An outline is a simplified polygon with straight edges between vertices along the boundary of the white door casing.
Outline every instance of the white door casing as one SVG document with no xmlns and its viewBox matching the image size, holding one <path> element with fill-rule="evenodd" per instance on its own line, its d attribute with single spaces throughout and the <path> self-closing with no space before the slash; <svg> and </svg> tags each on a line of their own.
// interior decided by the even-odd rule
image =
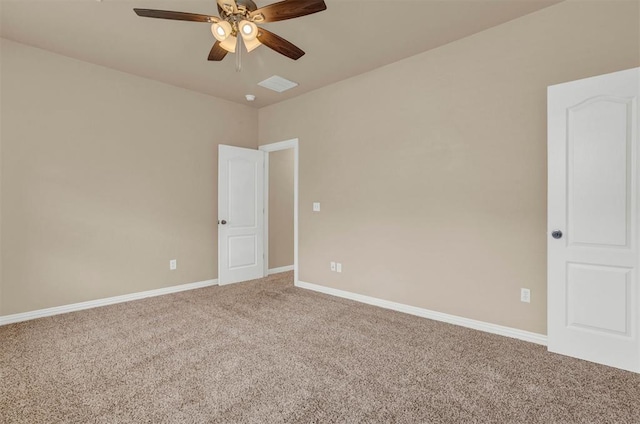
<svg viewBox="0 0 640 424">
<path fill-rule="evenodd" d="M 638 105 L 640 68 L 628 70 L 548 87 L 548 347 L 550 351 L 640 373 L 640 350 L 639 329 L 640 323 L 638 278 L 639 253 L 638 184 Z"/>
<path fill-rule="evenodd" d="M 264 277 L 263 237 L 264 227 L 264 152 L 255 150 L 219 144 L 218 194 L 218 280 L 221 285 Z"/>
</svg>

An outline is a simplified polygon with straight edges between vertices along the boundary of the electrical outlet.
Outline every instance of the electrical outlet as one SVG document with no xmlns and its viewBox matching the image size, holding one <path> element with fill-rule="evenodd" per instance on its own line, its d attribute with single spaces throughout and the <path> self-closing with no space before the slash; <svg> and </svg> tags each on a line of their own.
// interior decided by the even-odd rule
<svg viewBox="0 0 640 424">
<path fill-rule="evenodd" d="M 530 302 L 530 290 L 526 288 L 521 288 L 521 302 L 531 303 Z"/>
<path fill-rule="evenodd" d="M 330 267 L 331 271 L 335 272 L 336 270 L 336 262 L 330 262 Z"/>
<path fill-rule="evenodd" d="M 174 260 L 170 260 L 170 270 L 176 270 L 177 268 L 177 260 L 173 259 Z"/>
<path fill-rule="evenodd" d="M 336 266 L 336 271 L 339 273 L 343 272 L 342 271 L 342 265 L 341 263 L 337 263 Z"/>
<path fill-rule="evenodd" d="M 320 203 L 318 202 L 313 202 L 313 211 L 315 212 L 319 212 L 320 210 Z"/>
</svg>

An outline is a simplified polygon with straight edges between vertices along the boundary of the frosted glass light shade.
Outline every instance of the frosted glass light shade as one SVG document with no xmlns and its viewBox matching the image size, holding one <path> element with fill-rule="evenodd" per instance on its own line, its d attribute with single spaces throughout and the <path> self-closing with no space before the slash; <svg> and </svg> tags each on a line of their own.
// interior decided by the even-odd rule
<svg viewBox="0 0 640 424">
<path fill-rule="evenodd" d="M 221 42 L 225 41 L 231 34 L 232 30 L 230 23 L 226 21 L 222 20 L 211 25 L 211 29 L 212 33 L 217 40 Z"/>
<path fill-rule="evenodd" d="M 244 39 L 245 47 L 246 45 L 247 52 L 251 52 L 262 44 L 257 38 L 254 38 L 250 40 Z"/>
<path fill-rule="evenodd" d="M 237 38 L 234 36 L 230 36 L 225 39 L 225 40 L 220 42 L 220 47 L 231 53 L 235 53 L 236 49 L 237 42 Z"/>
<path fill-rule="evenodd" d="M 243 39 L 246 41 L 254 40 L 257 35 L 257 26 L 252 22 L 246 20 L 242 20 L 238 27 Z"/>
</svg>

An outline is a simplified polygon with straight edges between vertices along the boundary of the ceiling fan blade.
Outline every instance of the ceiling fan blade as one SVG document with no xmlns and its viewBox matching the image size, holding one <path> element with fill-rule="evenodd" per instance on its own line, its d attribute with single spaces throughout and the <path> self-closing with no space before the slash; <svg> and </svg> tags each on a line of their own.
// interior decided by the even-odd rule
<svg viewBox="0 0 640 424">
<path fill-rule="evenodd" d="M 220 46 L 220 42 L 216 41 L 213 46 L 209 54 L 208 59 L 210 61 L 221 61 L 226 56 L 228 52 Z"/>
<path fill-rule="evenodd" d="M 295 18 L 311 14 L 326 10 L 326 3 L 322 0 L 285 0 L 258 9 L 250 13 L 250 18 L 252 19 L 256 18 L 256 22 L 273 22 Z M 260 20 L 258 15 L 262 15 L 264 19 Z"/>
<path fill-rule="evenodd" d="M 257 38 L 261 43 L 277 52 L 290 58 L 296 60 L 303 56 L 305 52 L 285 39 L 277 35 L 262 28 L 258 28 Z"/>
<path fill-rule="evenodd" d="M 168 19 L 173 20 L 177 20 L 197 22 L 211 23 L 220 21 L 218 17 L 199 14 L 171 11 L 148 9 L 144 9 L 134 8 L 135 13 L 139 16 L 144 17 Z"/>
</svg>

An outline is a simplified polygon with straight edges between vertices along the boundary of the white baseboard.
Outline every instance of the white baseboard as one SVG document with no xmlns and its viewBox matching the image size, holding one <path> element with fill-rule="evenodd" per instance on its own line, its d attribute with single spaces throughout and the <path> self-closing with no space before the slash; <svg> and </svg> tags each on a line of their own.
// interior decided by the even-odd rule
<svg viewBox="0 0 640 424">
<path fill-rule="evenodd" d="M 547 336 L 536 333 L 443 313 L 354 293 L 301 281 L 298 281 L 295 286 L 380 307 L 465 327 L 522 340 L 542 345 L 547 345 Z M 218 280 L 214 279 L 141 292 L 61 306 L 10 315 L 0 316 L 0 326 L 23 321 L 104 306 L 184 291 L 218 285 Z M 293 270 L 294 266 L 286 266 L 269 270 L 269 275 Z"/>
<path fill-rule="evenodd" d="M 285 266 L 274 268 L 268 270 L 268 275 L 290 271 L 293 271 L 294 269 L 294 265 L 288 265 L 290 266 Z"/>
<path fill-rule="evenodd" d="M 212 286 L 218 284 L 218 279 L 185 284 L 141 292 L 77 303 L 10 315 L 0 316 L 0 326 L 23 321 L 83 310 L 98 307 L 120 303 L 184 291 Z"/>
<path fill-rule="evenodd" d="M 545 335 L 499 325 L 457 316 L 403 304 L 358 294 L 301 281 L 294 284 L 298 287 L 307 289 L 376 306 L 434 320 L 461 326 L 490 333 L 518 339 L 542 345 L 547 345 L 547 336 Z"/>
</svg>

